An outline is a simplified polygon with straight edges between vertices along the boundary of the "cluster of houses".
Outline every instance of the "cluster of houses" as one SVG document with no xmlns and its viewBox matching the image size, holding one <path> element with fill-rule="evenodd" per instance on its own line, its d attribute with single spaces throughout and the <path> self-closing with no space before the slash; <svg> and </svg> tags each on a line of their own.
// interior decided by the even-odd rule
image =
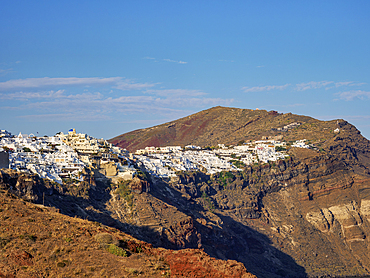
<svg viewBox="0 0 370 278">
<path fill-rule="evenodd" d="M 206 169 L 207 173 L 212 174 L 222 171 L 227 171 L 238 170 L 235 166 L 223 159 L 217 156 L 213 151 L 205 150 L 184 150 L 180 149 L 170 153 L 162 153 L 158 152 L 145 155 L 135 155 L 135 157 L 141 165 L 145 167 L 146 171 L 150 173 L 152 176 L 166 178 L 176 176 L 176 171 L 194 171 Z"/>
<path fill-rule="evenodd" d="M 297 127 L 301 125 L 302 124 L 298 122 L 295 122 L 291 123 L 280 128 L 272 128 L 272 130 L 277 131 L 284 131 L 284 132 Z"/>
<path fill-rule="evenodd" d="M 306 144 L 306 139 L 301 139 L 303 140 L 298 140 L 291 145 L 291 147 L 304 148 L 308 148 L 306 149 L 310 148 L 310 146 Z"/>
<path fill-rule="evenodd" d="M 69 146 L 74 150 L 79 153 L 88 154 L 96 154 L 102 151 L 103 148 L 108 150 L 113 147 L 112 144 L 103 139 L 97 139 L 86 134 L 80 133 L 76 133 L 76 129 L 70 129 L 66 135 L 62 131 L 55 136 L 60 138 L 65 144 Z"/>
<path fill-rule="evenodd" d="M 70 129 L 67 134 L 61 132 L 53 136 L 36 137 L 32 134 L 28 135 L 20 133 L 15 136 L 5 130 L 0 130 L 0 168 L 10 168 L 21 171 L 25 171 L 37 174 L 41 177 L 62 183 L 64 179 L 69 178 L 82 181 L 82 171 L 84 167 L 92 167 L 107 177 L 129 179 L 136 174 L 133 159 L 139 167 L 143 168 L 154 177 L 169 178 L 176 176 L 176 171 L 204 171 L 209 174 L 213 174 L 223 171 L 237 171 L 245 165 L 249 165 L 260 162 L 265 163 L 282 159 L 288 156 L 285 152 L 286 143 L 276 140 L 261 140 L 248 143 L 238 146 L 226 146 L 220 143 L 217 147 L 210 149 L 203 149 L 199 146 L 189 145 L 183 148 L 179 146 L 149 147 L 135 151 L 135 155 L 129 154 L 127 150 L 114 146 L 103 139 L 97 139 L 82 133 L 76 133 L 75 129 Z M 309 148 L 305 140 L 298 140 L 290 147 Z"/>
<path fill-rule="evenodd" d="M 239 167 L 243 165 L 249 165 L 260 162 L 266 163 L 270 161 L 275 161 L 286 158 L 288 156 L 285 151 L 286 143 L 274 140 L 261 140 L 248 143 L 238 146 L 227 147 L 220 143 L 218 147 L 212 150 L 202 150 L 201 147 L 192 145 L 186 146 L 184 149 L 179 146 L 165 147 L 158 148 L 154 147 L 148 147 L 136 151 L 135 157 L 140 165 L 144 167 L 152 176 L 164 178 L 168 178 L 176 176 L 176 171 L 188 171 L 203 170 L 210 174 L 214 174 L 223 171 L 236 171 L 241 170 Z M 308 148 L 310 146 L 305 144 L 305 140 L 298 140 L 291 147 Z"/>
<path fill-rule="evenodd" d="M 126 156 L 128 152 L 118 147 L 114 147 L 103 139 L 96 139 L 85 134 L 77 134 L 73 128 L 67 134 L 59 133 L 54 136 L 37 137 L 32 134 L 28 135 L 20 133 L 16 136 L 12 136 L 9 132 L 1 129 L 0 138 L 1 168 L 11 168 L 19 171 L 23 171 L 38 174 L 40 177 L 49 179 L 61 183 L 67 178 L 82 181 L 82 170 L 86 167 L 91 166 L 104 169 L 105 174 L 107 169 L 115 169 L 112 172 L 116 175 L 126 176 L 122 174 L 128 171 L 131 178 L 135 171 L 130 163 L 120 163 L 128 160 Z"/>
<path fill-rule="evenodd" d="M 12 136 L 9 132 L 2 132 L 2 135 L 7 134 L 1 137 L 0 142 L 0 148 L 9 152 L 9 167 L 19 171 L 25 171 L 37 174 L 41 177 L 53 180 L 59 183 L 62 183 L 62 179 L 68 177 L 78 179 L 80 179 L 80 174 L 84 166 L 83 162 L 80 161 L 76 152 L 69 146 L 63 143 L 63 141 L 58 136 L 46 137 L 37 137 L 32 134 L 29 135 L 20 133 L 16 136 Z"/>
</svg>

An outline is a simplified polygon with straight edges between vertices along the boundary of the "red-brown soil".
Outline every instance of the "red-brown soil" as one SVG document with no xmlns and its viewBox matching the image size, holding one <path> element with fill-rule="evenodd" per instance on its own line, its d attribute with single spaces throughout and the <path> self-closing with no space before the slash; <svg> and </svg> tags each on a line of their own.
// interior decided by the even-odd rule
<svg viewBox="0 0 370 278">
<path fill-rule="evenodd" d="M 62 215 L 56 209 L 33 204 L 25 201 L 1 189 L 0 196 L 0 278 L 45 277 L 180 277 L 255 277 L 254 275 L 248 274 L 244 266 L 236 261 L 224 261 L 211 258 L 202 251 L 189 249 L 181 251 L 173 251 L 161 248 L 153 248 L 151 244 L 140 241 L 116 229 L 105 226 L 98 223 Z M 96 235 L 110 234 L 115 241 L 120 242 L 128 257 L 118 256 L 109 252 L 101 243 L 97 242 Z"/>
<path fill-rule="evenodd" d="M 292 113 L 282 114 L 272 111 L 243 109 L 222 107 L 215 107 L 180 119 L 160 125 L 149 128 L 132 131 L 118 136 L 109 140 L 112 143 L 133 152 L 138 149 L 144 148 L 148 146 L 154 146 L 156 147 L 177 145 L 184 146 L 190 144 L 202 146 L 215 146 L 220 143 L 225 144 L 236 144 L 241 141 L 255 140 L 259 140 L 263 137 L 280 137 L 287 141 L 307 138 L 305 139 L 320 141 L 334 136 L 333 130 L 337 128 L 337 121 L 320 121 L 310 117 L 291 114 Z M 301 125 L 286 132 L 275 130 L 295 122 L 301 123 Z"/>
</svg>

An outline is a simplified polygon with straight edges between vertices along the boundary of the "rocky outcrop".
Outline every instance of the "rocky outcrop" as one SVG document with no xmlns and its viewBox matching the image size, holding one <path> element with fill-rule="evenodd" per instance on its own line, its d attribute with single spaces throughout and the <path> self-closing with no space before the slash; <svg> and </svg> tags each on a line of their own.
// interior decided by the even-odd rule
<svg viewBox="0 0 370 278">
<path fill-rule="evenodd" d="M 307 213 L 306 218 L 308 222 L 309 222 L 322 232 L 330 232 L 335 233 L 339 229 L 335 229 L 335 225 L 340 226 L 339 235 L 344 237 L 347 242 L 354 241 L 364 241 L 366 237 L 364 232 L 361 227 L 363 223 L 362 219 L 364 215 L 361 215 L 360 210 L 355 202 L 350 203 L 321 209 L 317 212 L 311 212 Z M 365 204 L 367 201 L 365 199 Z M 368 208 L 364 208 L 365 210 Z"/>
<path fill-rule="evenodd" d="M 150 183 L 144 180 L 138 179 L 140 178 L 134 177 L 136 178 L 133 178 L 129 185 L 131 189 L 134 193 L 139 194 L 143 192 L 149 192 L 150 190 Z"/>
<path fill-rule="evenodd" d="M 9 169 L 2 169 L 0 172 L 0 189 L 5 189 L 19 197 L 23 198 L 23 199 L 35 202 L 41 202 L 43 194 L 49 195 L 53 193 L 53 189 L 49 183 L 45 182 L 36 175 L 23 174 Z"/>
<path fill-rule="evenodd" d="M 104 175 L 108 177 L 115 176 L 117 175 L 118 171 L 117 167 L 114 162 L 103 162 L 105 163 L 100 163 L 99 172 Z"/>
<path fill-rule="evenodd" d="M 188 216 L 188 218 L 178 222 L 175 224 L 170 226 L 169 229 L 165 229 L 164 232 L 166 239 L 169 243 L 170 247 L 178 249 L 183 248 L 202 248 L 201 241 L 201 236 L 196 229 L 192 218 Z"/>
</svg>

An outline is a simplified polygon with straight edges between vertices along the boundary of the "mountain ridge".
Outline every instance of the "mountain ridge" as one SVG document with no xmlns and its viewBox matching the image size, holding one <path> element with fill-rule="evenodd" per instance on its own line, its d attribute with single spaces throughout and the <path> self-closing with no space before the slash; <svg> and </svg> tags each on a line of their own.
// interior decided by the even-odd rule
<svg viewBox="0 0 370 278">
<path fill-rule="evenodd" d="M 178 145 L 183 146 L 191 144 L 198 145 L 202 147 L 209 145 L 226 144 L 237 144 L 241 141 L 254 140 L 259 140 L 263 137 L 280 138 L 286 141 L 298 140 L 294 138 L 313 140 L 321 140 L 334 136 L 333 132 L 338 126 L 338 122 L 343 122 L 343 120 L 322 121 L 306 116 L 295 115 L 290 113 L 283 114 L 275 111 L 257 110 L 232 108 L 217 106 L 182 118 L 149 128 L 135 130 L 115 137 L 109 140 L 109 142 L 133 152 L 148 146 L 160 147 L 168 145 Z M 287 125 L 297 123 L 300 125 L 292 128 Z M 284 126 L 288 126 L 285 131 Z"/>
</svg>

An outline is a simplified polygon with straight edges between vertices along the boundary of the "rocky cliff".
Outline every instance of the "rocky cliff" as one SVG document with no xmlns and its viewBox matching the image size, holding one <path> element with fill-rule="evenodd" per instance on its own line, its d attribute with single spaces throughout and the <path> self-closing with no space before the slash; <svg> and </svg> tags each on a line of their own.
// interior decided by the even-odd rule
<svg viewBox="0 0 370 278">
<path fill-rule="evenodd" d="M 178 173 L 178 177 L 169 181 L 152 178 L 142 171 L 135 180 L 112 184 L 99 173 L 87 170 L 83 173 L 85 182 L 78 184 L 69 183 L 61 186 L 42 181 L 35 177 L 2 171 L 0 182 L 2 188 L 29 200 L 58 208 L 61 213 L 95 221 L 127 233 L 156 247 L 166 247 L 176 251 L 179 259 L 170 256 L 167 260 L 175 262 L 180 260 L 186 265 L 191 265 L 186 258 L 180 259 L 184 248 L 201 249 L 213 258 L 242 262 L 248 271 L 259 277 L 315 277 L 326 276 L 337 277 L 370 275 L 369 237 L 370 233 L 370 143 L 354 126 L 343 120 L 323 122 L 307 117 L 273 112 L 244 110 L 218 107 L 159 127 L 139 131 L 127 145 L 136 148 L 141 140 L 145 145 L 149 145 L 145 138 L 170 138 L 170 144 L 176 144 L 182 137 L 185 144 L 211 145 L 215 142 L 223 143 L 279 136 L 284 140 L 291 141 L 305 138 L 315 145 L 315 149 L 292 148 L 288 150 L 289 158 L 272 163 L 247 166 L 242 171 L 210 175 L 200 172 L 188 172 Z M 182 133 L 175 128 L 182 122 L 188 120 L 189 137 L 196 136 L 192 141 L 188 141 L 187 132 Z M 173 130 L 169 133 L 156 133 L 153 137 L 144 135 L 158 129 Z M 226 128 L 230 122 L 239 127 L 233 132 Z M 225 112 L 213 122 L 215 111 Z M 300 123 L 286 128 L 291 123 Z M 203 125 L 199 125 L 200 121 L 205 121 Z M 215 265 L 211 261 L 206 265 Z"/>
</svg>

